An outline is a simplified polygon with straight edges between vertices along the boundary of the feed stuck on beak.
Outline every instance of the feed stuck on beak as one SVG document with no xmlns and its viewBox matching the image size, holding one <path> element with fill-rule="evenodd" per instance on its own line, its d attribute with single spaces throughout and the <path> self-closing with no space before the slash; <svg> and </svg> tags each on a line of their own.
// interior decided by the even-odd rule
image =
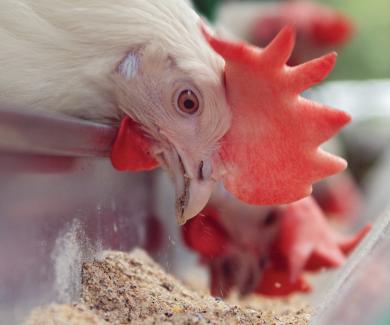
<svg viewBox="0 0 390 325">
<path fill-rule="evenodd" d="M 193 162 L 182 153 L 180 153 L 175 149 L 162 152 L 156 155 L 156 157 L 160 163 L 168 172 L 174 183 L 176 195 L 176 215 L 178 224 L 181 225 L 191 218 L 195 216 L 204 208 L 208 201 L 214 188 L 216 182 L 211 176 L 211 160 L 202 160 L 197 163 Z"/>
</svg>

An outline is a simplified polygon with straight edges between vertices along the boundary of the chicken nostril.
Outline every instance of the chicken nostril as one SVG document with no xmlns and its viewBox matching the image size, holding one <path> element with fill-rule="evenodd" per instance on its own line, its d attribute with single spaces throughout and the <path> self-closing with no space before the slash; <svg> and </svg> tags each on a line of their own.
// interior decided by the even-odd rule
<svg viewBox="0 0 390 325">
<path fill-rule="evenodd" d="M 203 159 L 200 163 L 198 171 L 198 179 L 200 180 L 204 180 L 203 168 L 204 164 Z"/>
<path fill-rule="evenodd" d="M 204 160 L 200 161 L 198 169 L 198 174 L 197 176 L 199 181 L 208 181 L 212 178 L 212 174 L 213 170 L 211 161 L 207 160 Z"/>
</svg>

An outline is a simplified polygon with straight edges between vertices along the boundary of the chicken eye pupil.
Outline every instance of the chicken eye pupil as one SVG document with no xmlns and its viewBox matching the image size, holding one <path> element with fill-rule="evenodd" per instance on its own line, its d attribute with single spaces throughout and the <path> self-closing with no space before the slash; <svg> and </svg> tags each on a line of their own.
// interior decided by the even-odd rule
<svg viewBox="0 0 390 325">
<path fill-rule="evenodd" d="M 195 104 L 192 100 L 188 99 L 184 101 L 184 105 L 187 109 L 191 109 L 193 108 Z"/>
</svg>

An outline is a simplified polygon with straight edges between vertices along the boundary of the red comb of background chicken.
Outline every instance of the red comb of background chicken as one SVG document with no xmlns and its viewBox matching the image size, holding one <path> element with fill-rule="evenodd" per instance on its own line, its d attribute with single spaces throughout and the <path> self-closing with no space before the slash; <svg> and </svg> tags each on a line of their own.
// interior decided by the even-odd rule
<svg viewBox="0 0 390 325">
<path fill-rule="evenodd" d="M 354 32 L 354 24 L 349 18 L 334 9 L 313 1 L 279 1 L 274 5 L 268 6 L 259 11 L 259 16 L 253 20 L 250 24 L 248 37 L 250 42 L 258 46 L 262 47 L 268 44 L 284 26 L 292 24 L 295 28 L 297 33 L 297 44 L 287 64 L 293 66 L 319 56 L 322 53 L 328 52 L 330 48 L 339 47 L 345 44 L 352 36 Z"/>
<path fill-rule="evenodd" d="M 244 256 L 249 251 L 258 262 L 259 268 L 251 275 L 258 275 L 256 287 L 250 289 L 256 293 L 271 296 L 285 296 L 299 292 L 311 292 L 311 287 L 305 278 L 305 272 L 315 272 L 325 268 L 330 268 L 340 266 L 347 256 L 360 242 L 371 228 L 369 224 L 356 234 L 348 236 L 337 232 L 329 225 L 325 216 L 312 198 L 308 197 L 287 206 L 275 208 L 274 214 L 279 220 L 279 228 L 274 237 L 268 239 L 270 243 L 264 242 L 265 251 L 260 247 L 258 242 L 244 246 L 232 236 L 224 225 L 223 220 L 226 216 L 221 215 L 219 211 L 211 207 L 207 207 L 198 215 L 186 223 L 182 228 L 183 239 L 189 248 L 197 252 L 201 257 L 201 262 L 209 268 L 211 279 L 211 291 L 213 295 L 226 296 L 235 288 L 241 291 L 243 282 L 239 282 L 239 277 L 244 275 L 240 271 L 249 269 L 251 260 Z M 259 230 L 258 237 L 264 237 L 266 228 Z M 235 255 L 239 251 L 239 256 Z M 236 264 L 231 264 L 232 260 Z"/>
<path fill-rule="evenodd" d="M 330 46 L 337 46 L 341 45 L 351 38 L 354 31 L 354 24 L 348 17 L 332 8 L 316 2 L 301 1 L 280 2 L 274 6 L 270 6 L 259 13 L 259 17 L 254 20 L 250 30 L 251 34 L 250 38 L 253 43 L 261 46 L 272 39 L 286 24 L 294 25 L 298 33 L 298 37 L 304 40 L 303 48 L 307 50 L 314 45 L 327 47 Z"/>
<path fill-rule="evenodd" d="M 274 263 L 281 264 L 281 269 L 287 266 L 292 281 L 299 279 L 303 270 L 312 271 L 317 271 L 324 267 L 336 267 L 341 265 L 344 261 L 346 256 L 356 247 L 369 231 L 372 226 L 366 225 L 361 231 L 354 235 L 348 236 L 340 234 L 331 228 L 321 210 L 312 197 L 309 197 L 289 205 L 281 212 L 281 224 L 278 238 L 274 248 L 277 252 L 274 255 Z"/>
<path fill-rule="evenodd" d="M 252 204 L 280 204 L 295 201 L 310 194 L 312 185 L 316 181 L 345 169 L 347 163 L 342 159 L 319 149 L 319 145 L 337 133 L 351 119 L 345 112 L 338 111 L 300 97 L 300 93 L 324 79 L 333 68 L 336 58 L 335 52 L 295 67 L 287 67 L 286 63 L 294 47 L 295 35 L 293 28 L 286 26 L 266 48 L 262 49 L 245 44 L 225 41 L 213 36 L 203 27 L 204 34 L 211 47 L 226 60 L 225 76 L 228 99 L 233 115 L 231 128 L 222 140 L 221 156 L 229 171 L 226 175 L 224 182 L 226 188 L 240 199 Z"/>
<path fill-rule="evenodd" d="M 326 17 L 328 18 L 319 19 L 313 23 L 311 32 L 314 40 L 325 45 L 334 45 L 332 46 L 340 45 L 350 38 L 353 32 L 353 24 L 345 17 L 340 14 L 335 14 L 332 18 Z"/>
</svg>

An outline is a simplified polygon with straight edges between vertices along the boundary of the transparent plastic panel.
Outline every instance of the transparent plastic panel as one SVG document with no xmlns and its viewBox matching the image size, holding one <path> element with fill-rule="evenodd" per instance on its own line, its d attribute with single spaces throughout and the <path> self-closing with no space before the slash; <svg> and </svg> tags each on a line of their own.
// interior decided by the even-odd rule
<svg viewBox="0 0 390 325">
<path fill-rule="evenodd" d="M 353 123 L 344 131 L 342 135 L 350 150 L 359 159 L 374 162 L 369 171 L 361 182 L 365 196 L 364 207 L 360 216 L 350 228 L 355 230 L 367 223 L 371 223 L 373 228 L 367 237 L 350 257 L 342 268 L 324 275 L 313 298 L 313 303 L 316 313 L 311 323 L 323 325 L 332 324 L 355 325 L 390 324 L 390 278 L 389 274 L 390 266 L 390 95 L 390 80 L 368 80 L 366 81 L 344 81 L 328 83 L 311 91 L 308 95 L 329 105 L 346 110 L 353 116 Z"/>
<path fill-rule="evenodd" d="M 78 294 L 79 279 L 82 262 L 97 256 L 102 249 L 113 249 L 127 251 L 136 246 L 147 248 L 151 229 L 147 222 L 154 215 L 153 225 L 166 223 L 159 218 L 166 215 L 154 213 L 158 209 L 161 213 L 164 208 L 155 206 L 154 183 L 154 173 L 121 173 L 114 171 L 107 156 L 116 130 L 105 126 L 68 118 L 32 113 L 15 113 L 9 110 L 0 110 L 0 318 L 0 324 L 19 324 L 31 308 L 40 304 L 71 302 Z M 165 249 L 161 259 L 169 261 L 169 250 Z"/>
<path fill-rule="evenodd" d="M 319 299 L 316 312 L 317 314 L 312 321 L 312 324 L 324 325 L 331 324 L 356 325 L 390 324 L 390 278 L 389 274 L 390 266 L 390 211 L 387 211 L 377 220 L 371 233 L 360 247 L 351 257 L 346 265 L 332 276 L 331 284 Z"/>
</svg>

